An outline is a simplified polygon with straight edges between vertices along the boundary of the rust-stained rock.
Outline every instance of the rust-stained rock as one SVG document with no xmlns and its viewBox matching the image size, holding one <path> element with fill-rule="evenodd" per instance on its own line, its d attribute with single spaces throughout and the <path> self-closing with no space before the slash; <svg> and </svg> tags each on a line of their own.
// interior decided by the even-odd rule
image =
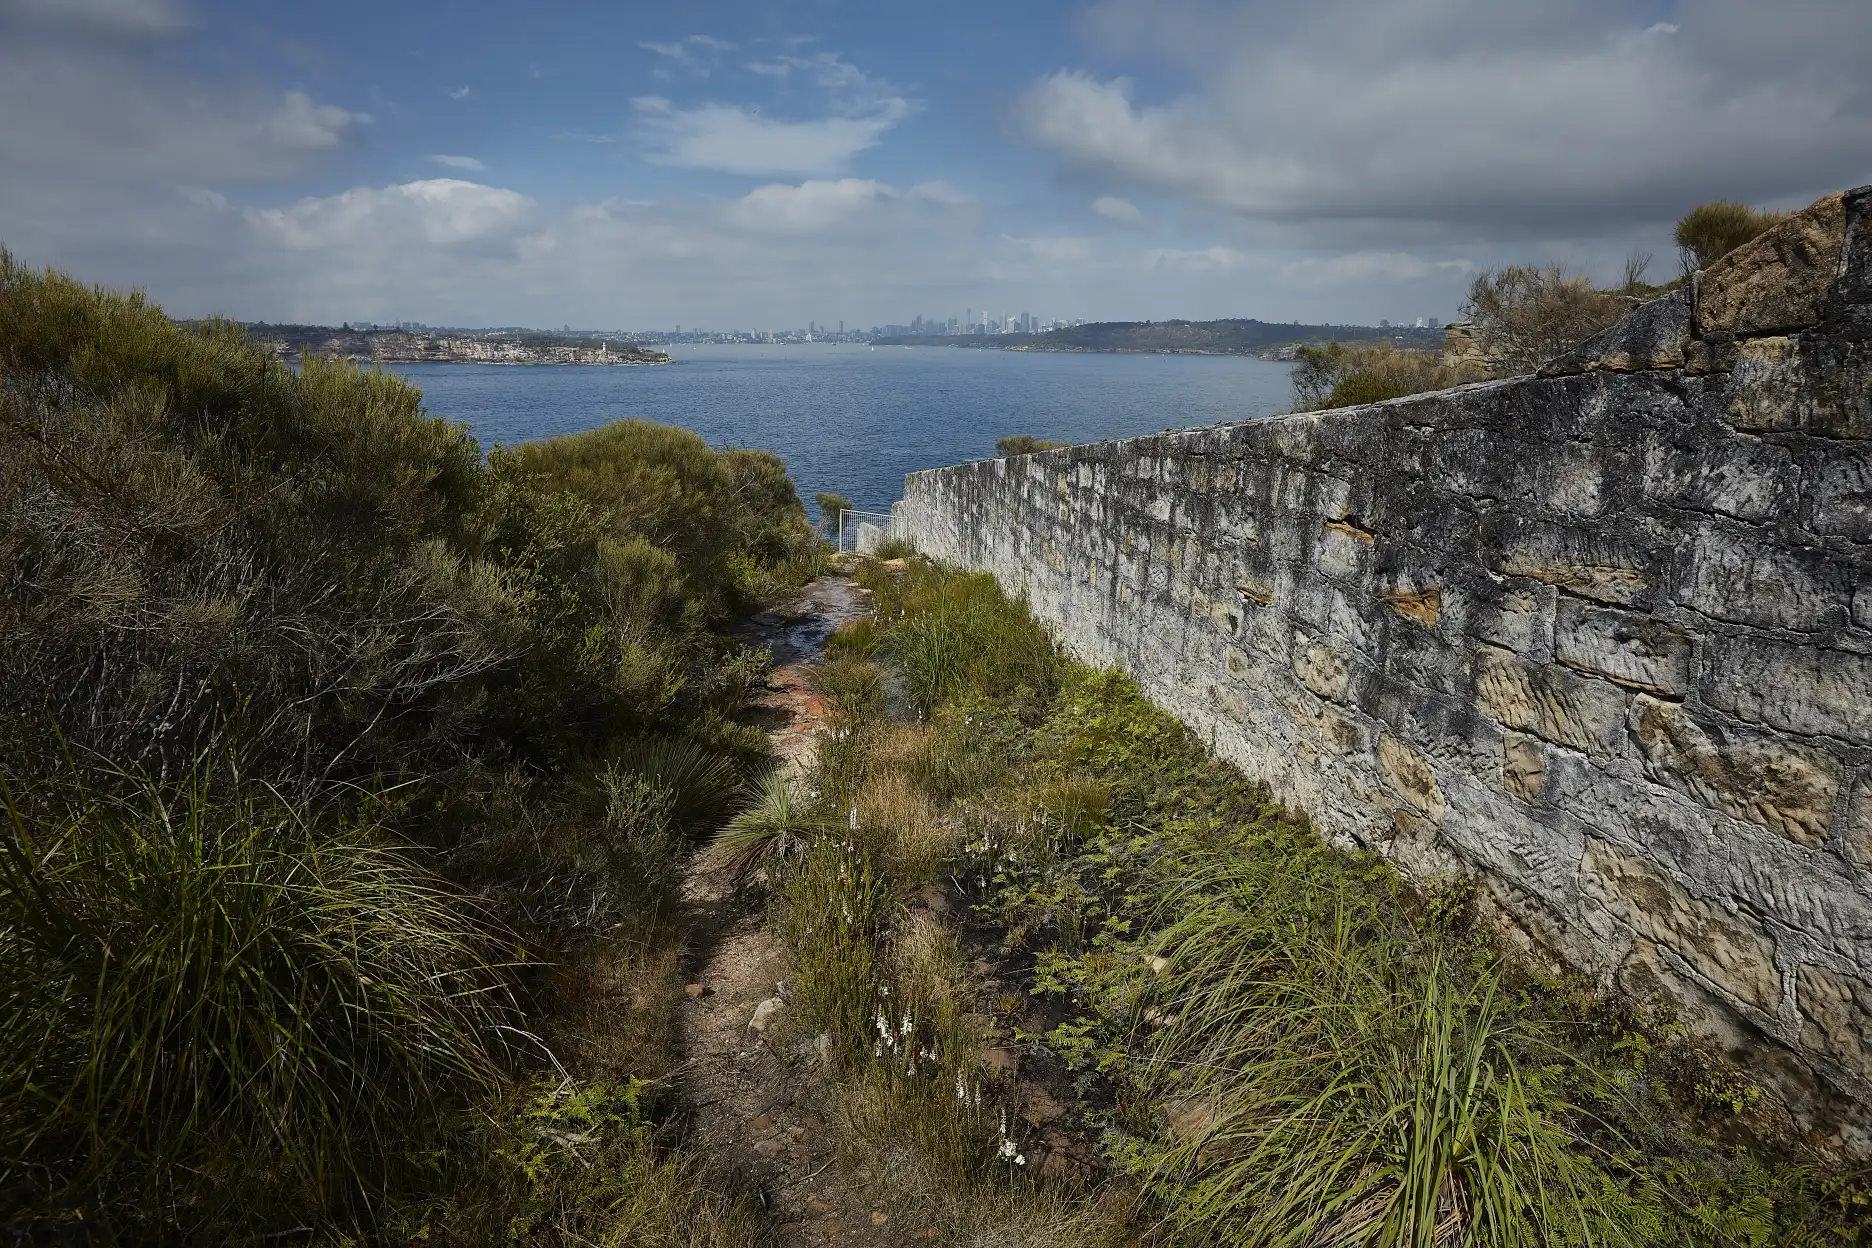
<svg viewBox="0 0 1872 1248">
<path fill-rule="evenodd" d="M 1394 790 L 1422 814 L 1433 821 L 1441 818 L 1445 808 L 1445 803 L 1433 769 L 1423 755 L 1396 737 L 1386 734 L 1379 739 L 1379 757 L 1381 769 Z"/>
</svg>

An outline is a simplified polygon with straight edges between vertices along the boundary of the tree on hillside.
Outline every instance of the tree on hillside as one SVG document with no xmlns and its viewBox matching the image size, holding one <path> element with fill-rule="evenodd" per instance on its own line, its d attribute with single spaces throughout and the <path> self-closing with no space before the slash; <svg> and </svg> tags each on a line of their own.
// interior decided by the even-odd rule
<svg viewBox="0 0 1872 1248">
<path fill-rule="evenodd" d="M 1699 205 L 1684 215 L 1675 226 L 1674 237 L 1686 273 L 1706 268 L 1719 259 L 1754 239 L 1785 218 L 1787 214 L 1757 210 L 1745 204 L 1731 201 L 1717 201 Z"/>
</svg>

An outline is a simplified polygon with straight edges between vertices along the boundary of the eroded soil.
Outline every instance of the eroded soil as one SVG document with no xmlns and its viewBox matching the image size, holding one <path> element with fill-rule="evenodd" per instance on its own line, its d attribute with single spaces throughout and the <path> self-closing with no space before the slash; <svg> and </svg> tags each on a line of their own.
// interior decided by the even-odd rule
<svg viewBox="0 0 1872 1248">
<path fill-rule="evenodd" d="M 934 1228 L 904 1227 L 864 1166 L 841 1166 L 828 1120 L 830 1090 L 815 1038 L 797 1036 L 786 1024 L 782 985 L 787 969 L 784 952 L 765 922 L 764 893 L 757 885 L 741 888 L 699 854 L 686 869 L 683 892 L 691 936 L 688 995 L 682 1007 L 681 1034 L 685 1060 L 679 1080 L 689 1110 L 691 1146 L 708 1159 L 726 1187 L 758 1194 L 771 1218 L 776 1240 L 783 1245 L 892 1244 L 938 1238 Z M 812 669 L 821 658 L 826 638 L 841 624 L 869 613 L 869 595 L 844 576 L 813 581 L 796 602 L 750 620 L 743 639 L 770 647 L 776 664 L 752 711 L 771 736 L 776 756 L 797 776 L 812 765 L 815 734 L 826 708 L 812 689 Z"/>
</svg>

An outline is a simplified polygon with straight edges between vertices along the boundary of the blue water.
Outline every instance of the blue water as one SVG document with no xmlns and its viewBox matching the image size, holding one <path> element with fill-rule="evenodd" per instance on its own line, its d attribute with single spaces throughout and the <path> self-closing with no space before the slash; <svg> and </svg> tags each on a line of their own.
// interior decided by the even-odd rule
<svg viewBox="0 0 1872 1248">
<path fill-rule="evenodd" d="M 804 500 L 821 490 L 843 494 L 861 509 L 881 510 L 900 497 L 903 477 L 911 471 L 992 456 L 996 439 L 1009 433 L 1080 442 L 1260 417 L 1292 405 L 1288 365 L 1240 357 L 1028 353 L 949 348 L 893 348 L 815 344 L 796 346 L 692 346 L 675 348 L 678 364 L 654 367 L 402 365 L 394 369 L 422 388 L 430 414 L 467 424 L 485 448 L 589 429 L 617 419 L 639 418 L 687 427 L 714 444 L 763 449 L 782 455 Z"/>
</svg>

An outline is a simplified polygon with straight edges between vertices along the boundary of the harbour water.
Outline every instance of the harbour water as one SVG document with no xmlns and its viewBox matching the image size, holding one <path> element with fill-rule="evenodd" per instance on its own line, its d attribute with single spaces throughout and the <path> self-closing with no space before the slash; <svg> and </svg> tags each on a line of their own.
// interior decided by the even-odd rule
<svg viewBox="0 0 1872 1248">
<path fill-rule="evenodd" d="M 821 490 L 841 493 L 861 509 L 884 509 L 899 496 L 907 472 L 993 455 L 996 438 L 1014 433 L 1079 443 L 1264 416 L 1292 405 L 1288 365 L 1244 357 L 1037 353 L 931 347 L 913 348 L 813 344 L 793 346 L 691 346 L 674 348 L 678 363 L 651 367 L 606 367 L 415 364 L 390 366 L 423 389 L 430 414 L 468 424 L 485 448 L 594 428 L 617 419 L 639 418 L 691 428 L 713 444 L 765 449 L 783 456 L 804 500 Z"/>
</svg>

